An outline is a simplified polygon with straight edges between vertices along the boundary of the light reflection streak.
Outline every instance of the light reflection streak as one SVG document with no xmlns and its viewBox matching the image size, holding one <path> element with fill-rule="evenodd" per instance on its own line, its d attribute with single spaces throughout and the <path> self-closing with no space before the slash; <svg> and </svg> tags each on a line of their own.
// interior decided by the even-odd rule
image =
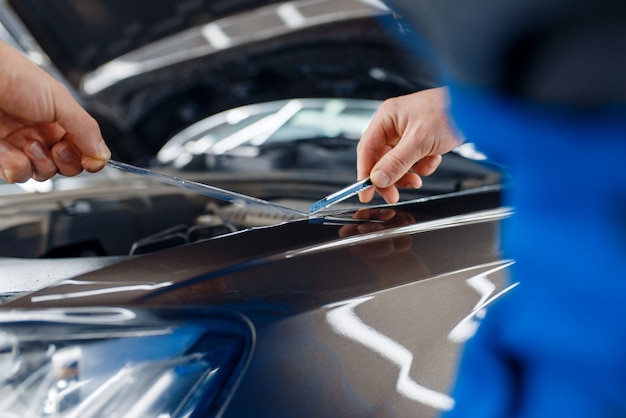
<svg viewBox="0 0 626 418">
<path fill-rule="evenodd" d="M 52 301 L 66 299 L 86 297 L 94 296 L 113 293 L 128 292 L 141 290 L 142 291 L 148 291 L 167 287 L 172 285 L 172 282 L 161 282 L 163 283 L 151 284 L 147 284 L 123 286 L 100 289 L 82 291 L 57 294 L 34 296 L 30 298 L 33 303 Z"/>
<path fill-rule="evenodd" d="M 157 401 L 173 387 L 175 383 L 175 377 L 170 373 L 165 373 L 156 380 L 143 394 L 137 401 L 130 411 L 127 412 L 126 416 L 131 417 L 149 416 L 151 407 L 152 409 L 157 402 Z"/>
<path fill-rule="evenodd" d="M 285 257 L 288 258 L 322 252 L 335 248 L 351 246 L 363 244 L 381 239 L 388 239 L 396 237 L 457 227 L 479 223 L 499 220 L 510 216 L 511 212 L 510 208 L 498 208 L 494 209 L 486 210 L 461 215 L 457 215 L 430 221 L 426 221 L 395 228 L 387 229 L 375 232 L 359 235 L 355 235 L 335 240 L 331 242 L 323 244 L 318 244 L 298 249 L 287 251 Z M 456 192 L 449 195 L 461 195 L 463 192 Z M 440 198 L 446 195 L 439 195 L 435 198 Z M 432 197 L 427 200 L 435 199 Z"/>
<path fill-rule="evenodd" d="M 487 314 L 485 308 L 492 302 L 518 285 L 520 283 L 514 283 L 504 289 L 491 297 L 496 288 L 495 284 L 488 279 L 488 275 L 507 268 L 514 263 L 509 261 L 472 277 L 468 278 L 466 282 L 469 286 L 478 292 L 480 298 L 470 313 L 465 317 L 452 329 L 448 335 L 448 339 L 452 342 L 457 343 L 462 343 L 474 336 L 480 324 L 480 320 Z"/>
<path fill-rule="evenodd" d="M 361 3 L 367 4 L 375 8 L 382 9 L 380 10 L 385 10 L 389 11 L 390 10 L 387 5 L 383 2 L 379 0 L 360 0 L 363 2 Z"/>
<path fill-rule="evenodd" d="M 280 17 L 285 25 L 290 28 L 298 28 L 303 27 L 306 23 L 306 19 L 298 9 L 293 3 L 289 2 L 290 3 L 284 3 L 278 6 L 276 10 L 276 14 Z"/>
<path fill-rule="evenodd" d="M 132 311 L 126 308 L 106 307 L 90 307 L 86 308 L 68 308 L 64 309 L 54 308 L 37 311 L 38 310 L 12 310 L 0 313 L 0 323 L 37 321 L 50 322 L 55 322 L 77 324 L 108 324 L 128 321 L 134 319 L 137 315 Z M 2 342 L 2 338 L 0 338 L 0 343 Z"/>
<path fill-rule="evenodd" d="M 202 34 L 210 45 L 217 50 L 225 49 L 231 46 L 232 42 L 231 38 L 227 35 L 219 25 L 215 23 L 211 23 L 204 26 L 201 30 Z"/>
<path fill-rule="evenodd" d="M 249 141 L 253 145 L 258 146 L 262 145 L 268 138 L 286 123 L 297 113 L 301 110 L 303 106 L 301 102 L 297 100 L 291 100 L 276 112 L 244 128 L 221 140 L 212 146 L 212 152 L 215 154 L 222 154 Z"/>
<path fill-rule="evenodd" d="M 365 346 L 396 365 L 400 368 L 396 385 L 396 390 L 402 395 L 408 398 L 443 411 L 451 410 L 455 402 L 451 397 L 418 384 L 409 375 L 413 359 L 413 355 L 406 347 L 362 322 L 353 310 L 358 306 L 374 297 L 362 297 L 333 307 L 326 315 L 327 321 L 334 331 L 340 335 Z"/>
</svg>

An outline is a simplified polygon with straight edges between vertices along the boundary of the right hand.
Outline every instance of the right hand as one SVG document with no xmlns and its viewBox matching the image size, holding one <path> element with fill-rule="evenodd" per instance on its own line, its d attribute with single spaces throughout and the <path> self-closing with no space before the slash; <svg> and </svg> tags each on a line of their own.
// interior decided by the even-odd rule
<svg viewBox="0 0 626 418">
<path fill-rule="evenodd" d="M 370 176 L 375 187 L 359 193 L 360 200 L 365 203 L 372 199 L 376 190 L 388 203 L 396 203 L 399 198 L 398 187 L 411 188 L 418 188 L 422 186 L 421 176 L 428 176 L 436 170 L 442 159 L 442 155 L 450 151 L 462 143 L 460 136 L 455 135 L 448 121 L 446 112 L 447 102 L 447 88 L 440 87 L 389 99 L 383 102 L 361 138 L 357 147 L 357 178 L 361 179 Z"/>
</svg>

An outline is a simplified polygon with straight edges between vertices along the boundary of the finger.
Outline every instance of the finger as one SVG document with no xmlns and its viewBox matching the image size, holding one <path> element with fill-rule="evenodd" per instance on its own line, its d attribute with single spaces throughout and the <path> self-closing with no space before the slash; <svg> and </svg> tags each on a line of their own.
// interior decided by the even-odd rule
<svg viewBox="0 0 626 418">
<path fill-rule="evenodd" d="M 412 144 L 411 141 L 400 141 L 398 145 L 381 157 L 374 167 L 370 176 L 372 183 L 380 189 L 387 187 L 396 183 L 404 176 L 405 176 L 411 167 L 424 156 L 419 149 Z"/>
<path fill-rule="evenodd" d="M 10 144 L 19 149 L 25 150 L 27 146 L 31 144 L 33 140 L 35 140 L 42 144 L 44 148 L 48 148 L 62 139 L 65 133 L 56 123 L 34 124 L 30 124 L 25 121 L 22 125 L 1 136 L 2 140 Z"/>
<path fill-rule="evenodd" d="M 111 154 L 103 139 L 99 126 L 96 120 L 90 115 L 77 103 L 64 86 L 58 83 L 55 86 L 55 94 L 53 95 L 56 120 L 67 133 L 65 139 L 72 143 L 75 148 L 82 157 L 81 162 L 83 168 L 88 171 L 93 172 L 102 169 L 110 158 Z"/>
<path fill-rule="evenodd" d="M 400 188 L 417 189 L 421 188 L 423 184 L 421 177 L 417 173 L 409 172 L 404 175 L 396 182 L 396 186 Z"/>
<path fill-rule="evenodd" d="M 44 144 L 46 148 L 50 149 L 54 144 L 62 140 L 66 134 L 66 131 L 57 123 L 46 123 L 44 124 L 38 124 L 24 129 L 28 129 L 28 135 L 24 136 L 40 140 Z"/>
<path fill-rule="evenodd" d="M 64 140 L 55 144 L 52 148 L 51 153 L 59 173 L 65 176 L 73 176 L 79 174 L 82 170 L 81 157 L 78 151 L 74 148 L 73 144 Z"/>
<path fill-rule="evenodd" d="M 363 136 L 357 145 L 357 181 L 366 178 L 371 175 L 372 169 L 376 164 L 385 154 L 391 150 L 391 146 L 387 145 L 385 138 L 370 136 Z"/>
<path fill-rule="evenodd" d="M 50 155 L 50 151 L 46 148 L 38 140 L 33 140 L 24 147 L 24 152 L 30 160 L 32 171 L 32 178 L 38 181 L 44 181 L 54 176 L 57 172 L 57 168 Z"/>
<path fill-rule="evenodd" d="M 392 116 L 396 114 L 395 104 L 398 101 L 392 98 L 384 101 L 378 109 L 362 136 L 357 145 L 357 179 L 362 179 L 371 176 L 374 167 L 384 155 L 391 151 L 393 147 L 397 144 L 400 138 L 395 121 Z M 370 202 L 373 198 L 377 188 L 371 188 L 359 193 L 359 200 L 363 203 Z M 389 198 L 393 198 L 393 192 L 385 192 Z"/>
<path fill-rule="evenodd" d="M 398 202 L 399 198 L 399 192 L 397 187 L 395 186 L 390 186 L 386 188 L 378 188 L 377 186 L 376 190 L 383 198 L 387 203 L 394 203 Z"/>
<path fill-rule="evenodd" d="M 358 193 L 359 199 L 361 203 L 367 203 L 371 201 L 377 191 L 379 192 L 388 203 L 395 203 L 399 198 L 399 192 L 386 191 L 384 189 L 373 187 Z M 395 185 L 397 188 L 418 189 L 423 185 L 422 179 L 415 173 L 408 172 L 398 180 Z"/>
<path fill-rule="evenodd" d="M 400 138 L 394 116 L 396 113 L 396 100 L 392 98 L 384 101 L 379 108 L 365 130 L 357 145 L 357 178 L 362 179 L 369 176 L 373 167 L 380 159 L 384 155 L 396 145 Z"/>
<path fill-rule="evenodd" d="M 19 148 L 0 140 L 0 176 L 6 181 L 10 183 L 24 182 L 31 178 L 32 174 L 32 167 L 29 158 Z"/>
<path fill-rule="evenodd" d="M 432 156 L 427 156 L 419 160 L 412 168 L 415 172 L 421 176 L 428 176 L 434 173 L 439 166 L 442 160 L 442 155 L 430 155 Z"/>
<path fill-rule="evenodd" d="M 375 194 L 376 190 L 375 188 L 370 188 L 363 191 L 359 192 L 358 196 L 361 203 L 366 203 L 370 202 L 373 198 Z"/>
</svg>

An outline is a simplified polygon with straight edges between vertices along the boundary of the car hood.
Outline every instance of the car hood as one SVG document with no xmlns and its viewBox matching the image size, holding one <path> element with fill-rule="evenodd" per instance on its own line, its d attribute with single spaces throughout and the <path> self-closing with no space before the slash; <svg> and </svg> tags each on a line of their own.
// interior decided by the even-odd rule
<svg viewBox="0 0 626 418">
<path fill-rule="evenodd" d="M 515 286 L 508 281 L 507 269 L 513 262 L 500 258 L 499 224 L 512 213 L 500 203 L 500 189 L 493 186 L 397 205 L 335 214 L 332 218 L 291 220 L 264 227 L 258 227 L 148 254 L 113 259 L 34 291 L 13 298 L 0 305 L 0 318 L 4 332 L 35 334 L 38 342 L 51 333 L 32 328 L 41 324 L 73 330 L 79 339 L 83 328 L 92 337 L 96 331 L 112 335 L 134 326 L 130 318 L 156 318 L 157 326 L 168 326 L 164 319 L 183 321 L 184 328 L 198 321 L 208 324 L 227 319 L 227 333 L 222 329 L 220 338 L 234 334 L 245 346 L 236 370 L 226 369 L 235 381 L 223 389 L 232 399 L 217 402 L 224 410 L 222 416 L 327 416 L 338 413 L 343 416 L 368 416 L 369 404 L 385 408 L 392 404 L 396 416 L 437 416 L 440 411 L 450 409 L 455 401 L 446 394 L 455 371 L 459 347 L 472 336 L 487 307 Z M 78 369 L 88 374 L 90 364 L 82 361 Z M 146 346 L 139 345 L 139 358 L 146 358 Z M 320 402 L 306 402 L 313 394 Z M 140 330 L 146 330 L 146 323 L 139 323 Z M 53 271 L 52 265 L 40 271 Z"/>
<path fill-rule="evenodd" d="M 508 209 L 499 206 L 499 189 L 487 187 L 393 206 L 376 207 L 319 218 L 290 220 L 266 227 L 257 227 L 150 254 L 116 259 L 100 263 L 112 265 L 52 285 L 28 296 L 6 304 L 10 307 L 88 306 L 114 304 L 148 305 L 173 304 L 230 304 L 252 299 L 283 302 L 297 311 L 363 294 L 380 286 L 380 280 L 386 280 L 385 287 L 393 287 L 415 279 L 416 270 L 408 265 L 419 266 L 418 273 L 422 279 L 497 261 L 500 255 L 497 251 L 497 224 L 511 214 Z M 383 266 L 394 266 L 394 274 L 386 275 Z M 298 277 L 283 277 L 282 272 L 297 273 Z M 460 230 L 476 231 L 464 236 Z M 333 283 L 342 283 L 341 289 L 334 288 Z"/>
</svg>

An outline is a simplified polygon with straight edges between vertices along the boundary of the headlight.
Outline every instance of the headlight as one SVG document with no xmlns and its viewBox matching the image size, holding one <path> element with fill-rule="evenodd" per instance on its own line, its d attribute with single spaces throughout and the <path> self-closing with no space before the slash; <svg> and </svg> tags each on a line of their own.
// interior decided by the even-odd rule
<svg viewBox="0 0 626 418">
<path fill-rule="evenodd" d="M 218 312 L 204 312 L 185 310 L 132 310 L 121 308 L 88 308 L 84 309 L 49 309 L 33 311 L 0 311 L 0 418 L 56 417 L 159 417 L 192 417 L 218 414 L 225 405 L 249 359 L 253 341 L 253 331 L 247 321 L 240 317 Z"/>
</svg>

